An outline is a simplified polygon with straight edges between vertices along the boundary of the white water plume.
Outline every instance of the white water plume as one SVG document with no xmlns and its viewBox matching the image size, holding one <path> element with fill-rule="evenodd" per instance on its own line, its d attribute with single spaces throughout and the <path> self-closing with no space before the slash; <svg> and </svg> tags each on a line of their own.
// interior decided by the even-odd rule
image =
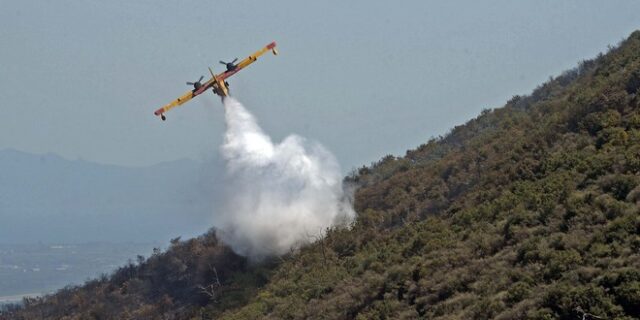
<svg viewBox="0 0 640 320">
<path fill-rule="evenodd" d="M 333 155 L 318 143 L 310 143 L 300 136 L 290 135 L 281 142 L 274 144 L 258 125 L 254 117 L 237 100 L 227 97 L 224 101 L 227 129 L 221 150 L 227 166 L 227 174 L 223 212 L 216 219 L 221 238 L 238 253 L 256 259 L 283 254 L 322 235 L 328 227 L 349 222 L 354 218 L 355 214 L 342 185 L 342 176 L 338 163 Z"/>
</svg>

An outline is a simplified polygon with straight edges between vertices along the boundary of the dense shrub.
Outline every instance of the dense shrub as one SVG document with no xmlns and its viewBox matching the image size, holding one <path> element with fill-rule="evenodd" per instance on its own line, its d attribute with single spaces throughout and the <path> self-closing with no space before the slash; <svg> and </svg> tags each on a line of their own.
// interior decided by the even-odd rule
<svg viewBox="0 0 640 320">
<path fill-rule="evenodd" d="M 68 318 L 203 319 L 353 319 L 451 319 L 539 319 L 640 318 L 640 103 L 638 96 L 640 68 L 640 30 L 619 46 L 537 87 L 531 95 L 513 97 L 504 108 L 488 110 L 445 136 L 431 140 L 402 157 L 388 156 L 368 167 L 362 167 L 345 179 L 358 186 L 354 204 L 359 216 L 351 228 L 330 230 L 325 237 L 290 254 L 252 265 L 219 242 L 213 233 L 187 241 L 175 240 L 168 250 L 124 266 L 111 276 L 89 282 L 83 286 L 67 288 L 51 296 L 27 301 L 25 307 L 3 311 L 0 319 Z"/>
</svg>

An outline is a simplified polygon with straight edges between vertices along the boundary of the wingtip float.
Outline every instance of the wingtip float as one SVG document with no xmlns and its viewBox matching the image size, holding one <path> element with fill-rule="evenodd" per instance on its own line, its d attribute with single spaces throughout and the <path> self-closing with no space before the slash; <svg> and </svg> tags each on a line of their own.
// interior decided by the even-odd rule
<svg viewBox="0 0 640 320">
<path fill-rule="evenodd" d="M 209 70 L 212 78 L 203 83 L 201 82 L 204 77 L 202 75 L 199 80 L 195 82 L 187 82 L 187 85 L 193 86 L 193 90 L 187 92 L 176 99 L 155 111 L 154 115 L 159 116 L 163 121 L 166 120 L 165 113 L 173 108 L 181 105 L 210 89 L 216 94 L 223 98 L 229 95 L 229 83 L 225 80 L 257 60 L 258 57 L 269 51 L 276 55 L 278 54 L 275 41 L 271 43 L 236 64 L 237 58 L 230 62 L 219 61 L 221 64 L 225 65 L 226 71 L 216 75 L 210 67 Z"/>
</svg>

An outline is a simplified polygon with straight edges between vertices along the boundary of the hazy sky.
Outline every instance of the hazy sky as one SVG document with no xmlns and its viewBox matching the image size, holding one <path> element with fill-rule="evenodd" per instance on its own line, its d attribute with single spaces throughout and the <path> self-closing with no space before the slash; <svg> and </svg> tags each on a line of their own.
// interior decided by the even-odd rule
<svg viewBox="0 0 640 320">
<path fill-rule="evenodd" d="M 38 153 L 53 152 L 69 158 L 124 165 L 144 165 L 181 158 L 203 159 L 216 155 L 224 129 L 222 106 L 218 98 L 209 93 L 167 114 L 169 121 L 162 123 L 151 112 L 190 89 L 184 83 L 207 74 L 207 66 L 223 69 L 216 61 L 244 57 L 275 39 L 282 55 L 268 55 L 230 80 L 232 93 L 256 115 L 264 129 L 277 140 L 293 132 L 322 143 L 336 154 L 345 171 L 390 153 L 398 155 L 477 115 L 483 108 L 500 106 L 514 94 L 529 93 L 536 85 L 619 42 L 640 26 L 640 1 L 620 1 L 512 1 L 180 1 L 1 1 L 0 14 L 0 147 Z"/>
</svg>

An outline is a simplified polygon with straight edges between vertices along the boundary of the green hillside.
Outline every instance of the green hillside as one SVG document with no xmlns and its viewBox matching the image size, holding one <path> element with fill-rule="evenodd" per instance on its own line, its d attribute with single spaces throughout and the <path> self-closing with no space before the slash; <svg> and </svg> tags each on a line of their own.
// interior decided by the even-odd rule
<svg viewBox="0 0 640 320">
<path fill-rule="evenodd" d="M 306 246 L 283 257 L 252 264 L 217 241 L 214 231 L 197 239 L 182 241 L 176 239 L 168 250 L 133 262 L 110 275 L 44 298 L 27 301 L 26 306 L 6 311 L 0 319 L 350 319 L 600 319 L 640 319 L 640 31 L 635 32 L 617 47 L 541 85 L 528 96 L 515 96 L 502 108 L 483 111 L 481 115 L 440 138 L 433 139 L 400 157 L 388 156 L 373 165 L 358 169 L 344 180 L 356 186 L 355 203 L 358 219 L 350 228 L 335 228 Z"/>
</svg>

